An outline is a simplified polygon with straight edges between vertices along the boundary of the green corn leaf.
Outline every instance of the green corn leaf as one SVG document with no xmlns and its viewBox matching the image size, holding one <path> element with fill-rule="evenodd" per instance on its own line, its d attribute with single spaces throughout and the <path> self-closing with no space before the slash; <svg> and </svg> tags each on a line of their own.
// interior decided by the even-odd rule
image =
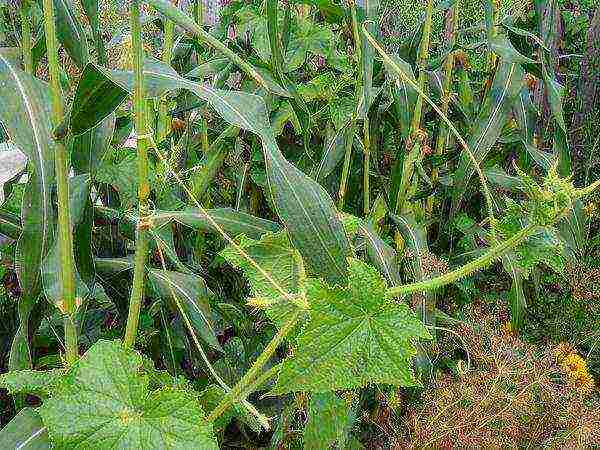
<svg viewBox="0 0 600 450">
<path fill-rule="evenodd" d="M 134 207 L 138 203 L 137 192 L 138 185 L 137 176 L 137 160 L 134 154 L 129 154 L 124 158 L 118 162 L 104 160 L 98 165 L 96 175 L 96 181 L 110 185 L 118 192 L 121 207 L 126 210 Z M 151 187 L 156 186 L 155 172 L 151 169 L 149 182 Z"/>
<path fill-rule="evenodd" d="M 313 176 L 316 180 L 320 181 L 327 177 L 339 164 L 343 159 L 346 147 L 346 142 L 350 128 L 346 127 L 335 131 L 329 129 L 322 156 L 320 161 L 313 174 Z"/>
<path fill-rule="evenodd" d="M 501 63 L 494 79 L 491 89 L 485 99 L 474 126 L 472 136 L 468 142 L 469 148 L 479 164 L 485 159 L 500 136 L 515 102 L 520 92 L 524 74 L 523 69 L 516 63 Z M 465 193 L 467 187 L 476 170 L 469 155 L 463 150 L 459 164 L 454 175 L 454 183 L 452 196 L 453 212 L 457 209 Z"/>
<path fill-rule="evenodd" d="M 281 288 L 285 293 L 295 296 L 302 294 L 301 286 L 305 279 L 304 266 L 301 255 L 291 245 L 289 238 L 285 232 L 281 232 L 274 234 L 266 234 L 259 241 L 243 236 L 239 238 L 238 244 Z M 297 306 L 290 303 L 270 281 L 231 246 L 223 250 L 220 254 L 228 263 L 242 271 L 249 283 L 252 296 L 261 299 L 267 300 L 266 312 L 270 319 L 279 327 L 283 326 L 288 319 L 289 315 Z"/>
<path fill-rule="evenodd" d="M 48 435 L 47 429 L 44 425 L 41 418 L 34 408 L 23 408 L 0 432 L 0 447 L 4 449 L 33 450 L 51 450 L 51 444 Z"/>
<path fill-rule="evenodd" d="M 168 449 L 194 448 L 199 449 L 218 449 L 212 430 L 212 425 L 207 422 L 195 396 L 187 391 L 177 388 L 166 388 L 150 393 L 148 376 L 140 374 L 144 361 L 139 354 L 123 348 L 120 342 L 110 341 L 99 341 L 70 369 L 49 400 L 45 401 L 39 410 L 54 445 L 64 450 L 81 448 L 102 450 L 107 448 Z M 78 420 L 65 420 L 67 413 Z"/>
<path fill-rule="evenodd" d="M 372 383 L 383 383 L 401 386 L 414 386 L 418 384 L 412 372 L 412 359 L 416 353 L 414 342 L 418 339 L 430 339 L 429 333 L 406 304 L 395 301 L 387 297 L 387 286 L 385 281 L 375 269 L 355 259 L 350 259 L 349 287 L 344 288 L 328 286 L 319 280 L 310 279 L 305 283 L 306 293 L 310 306 L 310 318 L 298 335 L 295 355 L 284 361 L 273 394 L 301 391 L 321 392 L 362 387 Z"/>
<path fill-rule="evenodd" d="M 173 69 L 155 61 L 148 61 L 144 68 L 146 93 L 147 97 L 159 97 L 170 91 L 178 89 L 186 89 L 210 103 L 221 117 L 231 124 L 256 134 L 262 139 L 269 189 L 277 213 L 285 225 L 294 245 L 301 252 L 310 274 L 322 276 L 330 282 L 342 282 L 346 275 L 346 258 L 352 251 L 330 196 L 322 187 L 285 159 L 278 146 L 269 123 L 264 102 L 260 97 L 239 92 L 216 90 L 208 86 L 193 82 L 180 77 Z M 114 71 L 112 77 L 131 91 L 133 83 L 132 73 Z"/>
<path fill-rule="evenodd" d="M 100 64 L 106 64 L 106 52 L 102 36 L 99 15 L 99 0 L 82 0 L 81 5 L 89 22 L 95 43 L 97 54 L 97 59 Z"/>
<path fill-rule="evenodd" d="M 80 135 L 98 125 L 118 107 L 129 95 L 126 90 L 112 79 L 110 73 L 105 69 L 94 64 L 90 63 L 84 69 L 81 75 L 73 101 L 73 105 L 69 117 L 69 124 L 71 132 L 75 136 Z"/>
<path fill-rule="evenodd" d="M 0 122 L 11 140 L 29 159 L 29 180 L 24 193 L 21 211 L 21 224 L 22 230 L 17 243 L 15 263 L 21 289 L 25 294 L 18 304 L 19 325 L 11 346 L 9 364 L 11 369 L 25 369 L 31 366 L 31 356 L 29 350 L 29 317 L 40 290 L 41 263 L 52 245 L 53 215 L 51 193 L 51 187 L 54 180 L 54 160 L 55 144 L 51 134 L 50 99 L 48 85 L 19 70 L 9 50 L 0 50 Z"/>
<path fill-rule="evenodd" d="M 369 260 L 385 277 L 391 285 L 397 285 L 401 284 L 400 270 L 398 264 L 396 251 L 379 237 L 371 224 L 365 223 L 361 221 L 359 225 L 358 232 L 359 236 L 364 240 L 367 256 Z"/>
<path fill-rule="evenodd" d="M 21 222 L 18 215 L 3 211 L 0 210 L 0 234 L 1 234 L 13 240 L 17 240 L 22 232 Z"/>
<path fill-rule="evenodd" d="M 58 39 L 77 66 L 81 69 L 88 63 L 89 57 L 89 53 L 87 43 L 87 38 L 76 11 L 72 0 L 53 0 L 54 6 L 56 29 L 56 33 Z"/>
<path fill-rule="evenodd" d="M 108 150 L 114 133 L 116 118 L 114 113 L 111 113 L 98 124 L 92 128 L 73 138 L 70 144 L 71 148 L 72 164 L 75 171 L 80 174 L 87 173 L 94 175 L 104 156 Z"/>
<path fill-rule="evenodd" d="M 280 224 L 264 219 L 230 208 L 217 208 L 206 211 L 215 223 L 231 236 L 236 236 L 243 234 L 253 239 L 259 239 L 263 234 L 276 232 L 281 230 Z M 186 208 L 185 210 L 172 212 L 166 211 L 156 211 L 154 218 L 155 222 L 160 224 L 164 221 L 174 221 L 189 227 L 203 231 L 217 233 L 215 226 L 199 208 Z"/>
<path fill-rule="evenodd" d="M 240 92 L 217 90 L 207 85 L 199 84 L 181 77 L 170 67 L 150 59 L 144 66 L 146 96 L 152 98 L 161 97 L 168 92 L 180 89 L 185 89 L 211 104 L 220 116 L 230 124 L 257 134 L 262 139 L 269 189 L 277 213 L 285 225 L 294 244 L 302 254 L 311 274 L 325 277 L 329 282 L 342 282 L 346 276 L 346 257 L 351 254 L 350 246 L 330 196 L 322 187 L 287 161 L 279 149 L 269 122 L 264 101 L 257 96 Z M 121 85 L 131 92 L 133 88 L 133 76 L 132 72 L 112 71 L 111 80 L 118 90 Z M 78 113 L 84 117 L 88 114 L 84 108 Z M 119 97 L 111 93 L 110 98 Z"/>
<path fill-rule="evenodd" d="M 347 432 L 350 427 L 353 417 L 350 405 L 343 399 L 339 397 L 333 392 L 312 394 L 308 408 L 308 420 L 303 435 L 304 450 L 319 450 L 330 447 L 337 442 L 342 449 L 344 444 Z"/>
<path fill-rule="evenodd" d="M 214 349 L 221 351 L 221 347 L 216 337 L 209 299 L 212 294 L 201 277 L 192 274 L 153 269 L 149 269 L 148 273 L 149 279 L 161 297 L 167 299 L 172 310 L 179 315 L 186 315 L 198 336 Z"/>
<path fill-rule="evenodd" d="M 502 262 L 504 269 L 512 278 L 512 283 L 510 291 L 508 295 L 510 313 L 511 315 L 511 324 L 514 330 L 519 330 L 523 324 L 527 303 L 523 288 L 524 278 L 521 270 L 517 267 L 516 260 L 514 253 L 509 253 L 502 258 Z"/>
<path fill-rule="evenodd" d="M 562 106 L 562 100 L 565 94 L 565 87 L 563 86 L 555 80 L 552 72 L 544 67 L 543 71 L 544 83 L 548 97 L 548 99 L 553 116 L 562 130 L 566 133 L 567 129 Z"/>
<path fill-rule="evenodd" d="M 44 260 L 41 268 L 44 294 L 49 302 L 60 308 L 62 301 L 62 296 L 60 274 L 56 269 L 59 265 L 59 252 L 58 243 L 56 240 Z M 90 182 L 88 175 L 79 175 L 69 180 L 70 192 L 70 200 L 71 226 L 75 228 L 79 225 L 84 218 L 84 213 L 89 202 Z M 90 287 L 85 284 L 78 271 L 75 271 L 76 291 L 76 296 L 82 300 L 87 298 L 94 293 L 94 289 L 90 290 Z M 75 266 L 75 260 L 71 263 Z"/>
<path fill-rule="evenodd" d="M 399 76 L 391 69 L 386 66 L 387 74 L 390 80 L 390 88 L 393 96 L 395 112 L 398 120 L 403 137 L 406 138 L 410 131 L 412 115 L 417 98 L 417 92 L 406 82 L 404 78 Z M 405 75 L 416 84 L 416 79 L 412 67 L 405 61 L 396 55 L 390 55 L 398 67 L 400 67 Z"/>
<path fill-rule="evenodd" d="M 523 55 L 516 49 L 514 47 L 508 38 L 502 34 L 496 33 L 489 39 L 488 44 L 491 50 L 503 60 L 501 61 L 521 64 L 534 64 L 537 62 Z"/>
</svg>

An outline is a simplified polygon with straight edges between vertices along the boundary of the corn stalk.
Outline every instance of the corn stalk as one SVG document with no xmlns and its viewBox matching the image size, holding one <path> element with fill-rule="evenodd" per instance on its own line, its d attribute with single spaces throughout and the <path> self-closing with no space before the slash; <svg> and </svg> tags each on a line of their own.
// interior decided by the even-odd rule
<svg viewBox="0 0 600 450">
<path fill-rule="evenodd" d="M 167 65 L 170 65 L 173 53 L 174 39 L 174 31 L 175 27 L 173 22 L 169 19 L 165 19 L 164 28 L 164 41 L 161 61 Z M 160 100 L 157 136 L 158 141 L 162 141 L 169 134 L 170 128 L 170 122 L 168 112 L 168 96 L 165 96 Z M 174 6 L 177 6 L 178 0 L 173 0 Z"/>
<path fill-rule="evenodd" d="M 131 24 L 133 65 L 135 79 L 134 100 L 135 125 L 137 136 L 138 176 L 138 185 L 139 217 L 137 231 L 134 264 L 133 284 L 130 299 L 129 309 L 124 341 L 124 345 L 129 348 L 134 345 L 137 333 L 140 312 L 144 297 L 145 277 L 145 267 L 147 259 L 149 241 L 148 230 L 150 226 L 149 198 L 150 190 L 149 182 L 148 145 L 151 139 L 148 133 L 145 110 L 144 80 L 143 67 L 143 53 L 140 17 L 140 0 L 133 0 L 131 4 Z"/>
<path fill-rule="evenodd" d="M 441 108 L 444 114 L 448 114 L 452 89 L 452 82 L 454 62 L 454 52 L 450 51 L 444 63 L 444 81 L 442 89 L 442 103 Z M 446 40 L 448 47 L 452 49 L 456 40 L 456 35 L 458 28 L 458 12 L 459 4 L 458 0 L 453 7 L 449 11 L 447 19 Z M 449 130 L 445 123 L 441 121 L 435 147 L 435 155 L 442 156 L 446 148 L 449 136 Z M 432 183 L 436 183 L 439 178 L 439 169 L 436 167 L 432 169 L 431 178 Z M 435 199 L 433 195 L 428 198 L 427 210 L 430 215 L 433 210 Z"/>
<path fill-rule="evenodd" d="M 55 142 L 55 172 L 57 184 L 58 212 L 58 250 L 62 300 L 60 305 L 64 316 L 65 346 L 67 364 L 73 364 L 78 358 L 77 331 L 75 321 L 76 304 L 73 247 L 69 202 L 68 160 L 65 147 L 61 142 Z M 64 113 L 60 83 L 60 69 L 58 57 L 58 48 L 55 23 L 54 5 L 52 0 L 43 0 L 44 25 L 50 81 L 52 105 L 52 118 L 55 127 L 63 122 Z"/>
<path fill-rule="evenodd" d="M 400 187 L 398 191 L 395 209 L 395 213 L 401 213 L 405 202 L 414 172 L 414 165 L 421 152 L 423 145 L 425 145 L 424 138 L 420 130 L 423 106 L 423 96 L 419 96 L 416 101 L 407 146 L 410 150 L 409 154 L 405 156 L 405 162 L 402 167 L 402 173 Z M 427 73 L 426 66 L 428 59 L 432 24 L 433 8 L 433 0 L 428 0 L 422 38 L 420 45 L 417 63 L 419 70 L 418 86 L 421 92 L 426 92 L 427 88 Z"/>
</svg>

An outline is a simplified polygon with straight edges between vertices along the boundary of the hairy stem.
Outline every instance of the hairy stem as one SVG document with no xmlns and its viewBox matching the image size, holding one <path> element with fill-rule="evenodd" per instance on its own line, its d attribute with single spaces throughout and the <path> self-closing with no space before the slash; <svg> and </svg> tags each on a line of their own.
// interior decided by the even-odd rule
<svg viewBox="0 0 600 450">
<path fill-rule="evenodd" d="M 439 288 L 459 280 L 485 267 L 504 255 L 509 251 L 519 245 L 532 235 L 537 227 L 537 225 L 531 224 L 507 240 L 497 244 L 491 248 L 483 255 L 453 271 L 431 279 L 406 285 L 393 287 L 388 290 L 388 296 L 394 297 L 416 292 L 428 291 Z"/>
<path fill-rule="evenodd" d="M 145 274 L 145 267 L 148 251 L 148 229 L 150 225 L 149 208 L 148 200 L 150 192 L 148 176 L 149 171 L 148 160 L 148 143 L 150 139 L 147 128 L 145 109 L 143 65 L 143 52 L 141 35 L 140 12 L 140 0 L 133 0 L 131 4 L 131 28 L 133 52 L 133 64 L 135 77 L 134 98 L 135 124 L 137 136 L 139 218 L 137 230 L 134 264 L 133 284 L 132 288 L 124 342 L 125 347 L 130 348 L 134 345 L 137 333 L 140 312 L 144 296 Z"/>
<path fill-rule="evenodd" d="M 77 331 L 75 321 L 76 300 L 75 295 L 75 282 L 73 248 L 69 202 L 68 161 L 66 150 L 63 144 L 55 141 L 55 172 L 57 184 L 58 214 L 58 242 L 59 268 L 61 284 L 62 308 L 64 315 L 66 362 L 70 365 L 78 359 Z M 58 57 L 58 47 L 56 34 L 54 6 L 52 0 L 43 0 L 44 24 L 52 100 L 52 117 L 55 127 L 62 122 L 64 114 L 60 81 L 60 67 Z"/>
<path fill-rule="evenodd" d="M 243 395 L 249 385 L 250 387 L 257 378 L 262 379 L 259 374 L 263 367 L 268 361 L 282 342 L 297 323 L 300 316 L 300 311 L 296 311 L 288 321 L 283 326 L 264 349 L 250 369 L 217 406 L 211 413 L 208 418 L 209 421 L 214 421 L 230 408 L 234 404 L 244 399 Z"/>
</svg>

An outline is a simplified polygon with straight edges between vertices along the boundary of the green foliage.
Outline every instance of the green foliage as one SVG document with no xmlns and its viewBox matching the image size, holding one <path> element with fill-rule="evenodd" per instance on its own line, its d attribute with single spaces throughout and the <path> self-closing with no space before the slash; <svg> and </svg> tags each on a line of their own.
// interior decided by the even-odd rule
<svg viewBox="0 0 600 450">
<path fill-rule="evenodd" d="M 351 424 L 352 414 L 351 408 L 345 399 L 340 398 L 335 393 L 329 392 L 312 395 L 307 409 L 308 419 L 303 436 L 304 449 L 317 450 L 326 447 L 330 447 L 337 442 L 342 447 L 345 443 L 348 429 Z"/>
<path fill-rule="evenodd" d="M 195 394 L 176 388 L 165 388 L 151 393 L 148 388 L 149 378 L 141 372 L 143 364 L 141 356 L 123 348 L 119 342 L 99 341 L 70 369 L 52 392 L 52 397 L 41 406 L 40 413 L 54 445 L 65 449 L 85 448 L 104 449 L 114 447 L 170 449 L 183 448 L 218 448 L 212 433 L 212 426 L 208 424 Z M 64 418 L 66 411 L 78 418 L 75 423 Z"/>
<path fill-rule="evenodd" d="M 282 367 L 277 384 L 272 392 L 277 394 L 300 391 L 323 392 L 333 390 L 363 387 L 371 383 L 383 383 L 404 386 L 414 386 L 418 384 L 413 375 L 411 365 L 416 352 L 414 344 L 418 339 L 431 339 L 430 334 L 407 305 L 395 301 L 387 296 L 387 283 L 375 269 L 353 258 L 350 262 L 349 284 L 348 288 L 330 287 L 319 280 L 309 279 L 306 283 L 306 294 L 310 307 L 308 323 L 300 330 L 294 355 L 285 361 Z"/>
<path fill-rule="evenodd" d="M 0 0 L 0 123 L 0 158 L 10 170 L 0 178 L 0 243 L 2 344 L 10 356 L 0 383 L 13 395 L 16 412 L 39 397 L 40 410 L 23 409 L 0 434 L 0 447 L 12 448 L 22 438 L 33 448 L 265 448 L 344 448 L 447 445 L 415 429 L 413 443 L 393 439 L 399 420 L 419 426 L 425 417 L 403 416 L 403 411 L 433 411 L 433 428 L 456 423 L 465 430 L 456 411 L 488 410 L 468 395 L 484 393 L 510 409 L 523 372 L 484 369 L 496 355 L 522 354 L 517 368 L 539 368 L 512 334 L 521 333 L 539 344 L 567 340 L 587 357 L 592 376 L 597 376 L 596 290 L 598 225 L 594 212 L 594 152 L 583 176 L 570 177 L 570 153 L 581 153 L 573 133 L 575 76 L 593 11 L 590 2 L 431 1 L 427 12 L 421 5 L 372 1 L 343 4 L 328 0 L 226 2 L 216 26 L 208 26 L 208 11 L 185 2 L 135 0 L 124 6 L 109 1 L 83 0 L 81 13 L 70 0 L 22 1 L 16 6 Z M 465 379 L 464 354 L 478 351 L 462 328 L 463 311 L 484 300 L 500 309 L 493 326 L 502 329 L 473 360 L 484 382 L 500 372 L 510 384 L 496 391 Z M 539 416 L 523 409 L 500 423 L 481 420 L 471 432 L 511 429 Z M 460 401 L 442 412 L 444 391 L 429 383 L 443 371 L 461 378 L 445 384 Z M 446 334 L 461 338 L 461 349 L 443 347 Z M 544 420 L 539 427 L 523 426 L 523 432 L 547 432 Z M 125 327 L 125 347 L 138 346 L 143 355 L 119 345 Z M 38 62 L 49 60 L 49 74 Z"/>
</svg>

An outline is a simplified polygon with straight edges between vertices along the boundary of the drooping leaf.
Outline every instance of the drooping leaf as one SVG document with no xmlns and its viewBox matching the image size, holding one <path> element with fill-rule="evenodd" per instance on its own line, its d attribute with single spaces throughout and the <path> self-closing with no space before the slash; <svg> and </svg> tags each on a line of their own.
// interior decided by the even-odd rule
<svg viewBox="0 0 600 450">
<path fill-rule="evenodd" d="M 417 386 L 412 370 L 412 359 L 416 353 L 414 342 L 418 339 L 429 339 L 430 335 L 406 304 L 387 298 L 387 283 L 375 269 L 356 259 L 350 259 L 349 287 L 344 288 L 328 286 L 319 280 L 309 279 L 306 283 L 306 293 L 310 306 L 310 318 L 298 335 L 295 355 L 284 361 L 274 392 L 276 394 L 299 391 L 324 392 L 333 390 L 363 387 L 372 383 L 383 383 L 401 386 Z"/>
<path fill-rule="evenodd" d="M 187 316 L 197 335 L 214 349 L 220 351 L 221 347 L 216 337 L 209 299 L 212 294 L 201 277 L 192 274 L 153 269 L 148 270 L 149 280 L 155 287 L 160 296 L 168 300 L 172 310 L 177 314 Z"/>
<path fill-rule="evenodd" d="M 259 239 L 264 234 L 280 231 L 281 227 L 277 223 L 264 219 L 230 208 L 215 208 L 206 211 L 213 221 L 227 233 L 232 236 L 236 236 L 243 234 L 253 239 Z M 217 230 L 213 223 L 197 208 L 187 208 L 183 211 L 165 212 L 158 211 L 155 215 L 155 220 L 159 222 L 166 220 L 170 221 L 172 220 L 195 229 L 210 232 L 217 233 Z"/>
<path fill-rule="evenodd" d="M 224 120 L 233 125 L 257 134 L 262 141 L 270 193 L 278 215 L 285 225 L 294 244 L 302 254 L 310 274 L 322 276 L 330 282 L 342 282 L 346 275 L 346 257 L 351 254 L 349 243 L 337 214 L 331 198 L 324 188 L 286 160 L 278 146 L 269 123 L 264 101 L 258 96 L 237 92 L 216 90 L 211 87 L 190 81 L 180 77 L 172 68 L 150 60 L 145 66 L 146 95 L 150 97 L 159 97 L 170 91 L 177 89 L 186 89 L 210 103 Z M 131 73 L 114 71 L 113 76 L 125 86 L 132 88 L 133 78 Z"/>
<path fill-rule="evenodd" d="M 4 449 L 33 450 L 51 450 L 51 444 L 48 436 L 47 429 L 44 425 L 40 416 L 33 408 L 23 408 L 0 432 L 0 447 Z"/>
<path fill-rule="evenodd" d="M 342 281 L 346 275 L 346 258 L 351 252 L 348 240 L 344 233 L 330 196 L 323 188 L 287 161 L 279 149 L 269 123 L 264 101 L 258 96 L 239 92 L 216 90 L 211 87 L 182 78 L 172 68 L 150 59 L 144 66 L 146 97 L 161 97 L 169 91 L 185 89 L 211 104 L 222 118 L 233 125 L 257 134 L 262 140 L 270 192 L 277 212 L 284 223 L 295 245 L 303 255 L 311 273 L 322 276 L 331 282 Z M 126 87 L 128 91 L 133 91 L 133 76 L 132 72 L 113 71 L 111 75 L 114 85 Z"/>
<path fill-rule="evenodd" d="M 510 113 L 520 91 L 524 74 L 523 70 L 517 63 L 501 63 L 499 67 L 490 90 L 485 99 L 474 126 L 472 136 L 468 141 L 469 148 L 479 165 L 485 159 L 500 136 Z M 467 187 L 476 170 L 471 159 L 464 149 L 459 164 L 454 175 L 454 183 L 452 196 L 453 210 L 455 211 L 464 196 Z"/>
<path fill-rule="evenodd" d="M 219 449 L 210 426 L 194 395 L 180 388 L 166 388 L 153 392 L 149 391 L 148 376 L 140 374 L 143 364 L 142 356 L 121 346 L 121 342 L 99 341 L 69 371 L 55 390 L 54 395 L 41 406 L 40 412 L 54 445 L 62 449 L 82 449 L 99 450 L 111 448 L 177 449 L 184 448 Z M 65 411 L 78 420 L 65 420 Z"/>
</svg>

